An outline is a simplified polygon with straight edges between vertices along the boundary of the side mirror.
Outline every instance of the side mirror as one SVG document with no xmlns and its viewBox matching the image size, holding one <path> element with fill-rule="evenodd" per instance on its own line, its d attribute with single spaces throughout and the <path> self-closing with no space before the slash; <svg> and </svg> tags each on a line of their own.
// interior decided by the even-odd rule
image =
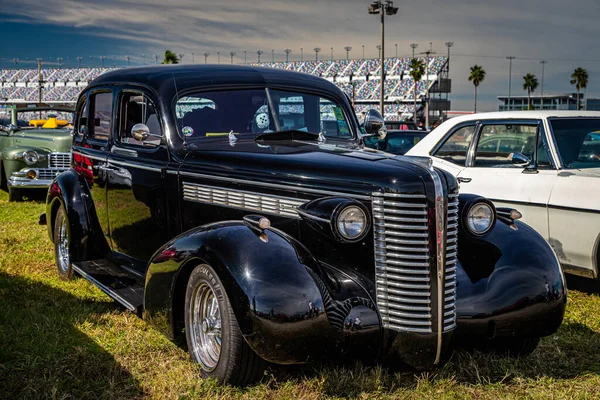
<svg viewBox="0 0 600 400">
<path fill-rule="evenodd" d="M 514 153 L 512 154 L 512 158 L 511 160 L 513 165 L 519 166 L 522 167 L 526 167 L 531 164 L 532 160 L 528 157 L 520 153 Z"/>
<path fill-rule="evenodd" d="M 377 111 L 373 109 L 370 109 L 366 116 L 363 124 L 366 134 L 370 134 L 374 135 L 379 134 L 380 130 L 384 129 L 385 125 L 384 123 L 384 119 L 381 114 Z"/>
<path fill-rule="evenodd" d="M 148 139 L 150 135 L 150 133 L 149 129 L 145 124 L 139 123 L 133 126 L 131 130 L 131 137 L 137 141 L 142 142 Z"/>
</svg>

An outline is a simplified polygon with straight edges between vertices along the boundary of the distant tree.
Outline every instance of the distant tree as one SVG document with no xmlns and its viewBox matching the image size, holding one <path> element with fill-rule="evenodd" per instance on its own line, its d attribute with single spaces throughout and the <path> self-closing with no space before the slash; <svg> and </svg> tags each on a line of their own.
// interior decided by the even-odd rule
<svg viewBox="0 0 600 400">
<path fill-rule="evenodd" d="M 533 108 L 531 104 L 531 93 L 535 91 L 537 89 L 538 85 L 538 81 L 535 75 L 530 73 L 527 73 L 523 78 L 524 80 L 523 89 L 528 91 L 528 110 L 532 110 Z"/>
<path fill-rule="evenodd" d="M 416 124 L 417 120 L 416 116 L 417 112 L 417 105 L 416 107 L 417 99 L 417 83 L 422 80 L 423 75 L 425 75 L 425 65 L 423 61 L 414 57 L 410 62 L 409 66 L 410 70 L 409 75 L 414 81 L 414 109 L 413 120 Z"/>
<path fill-rule="evenodd" d="M 577 67 L 574 71 L 571 76 L 570 84 L 576 86 L 577 94 L 577 109 L 580 110 L 580 90 L 587 88 L 588 78 L 588 74 L 587 70 L 581 67 Z"/>
<path fill-rule="evenodd" d="M 166 50 L 165 52 L 164 59 L 162 63 L 163 64 L 177 64 L 179 63 L 179 59 L 177 55 L 171 51 L 170 50 Z"/>
<path fill-rule="evenodd" d="M 470 74 L 468 80 L 473 83 L 474 87 L 474 112 L 477 113 L 477 93 L 478 87 L 483 80 L 485 79 L 486 73 L 482 66 L 475 65 L 470 68 Z"/>
</svg>

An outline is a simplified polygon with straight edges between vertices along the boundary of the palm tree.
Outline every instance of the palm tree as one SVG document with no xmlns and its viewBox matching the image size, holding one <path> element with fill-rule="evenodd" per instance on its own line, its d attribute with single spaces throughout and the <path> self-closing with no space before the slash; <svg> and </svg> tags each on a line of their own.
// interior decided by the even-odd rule
<svg viewBox="0 0 600 400">
<path fill-rule="evenodd" d="M 170 50 L 166 50 L 165 52 L 164 59 L 162 63 L 163 64 L 177 64 L 179 63 L 179 59 L 177 55 L 171 51 Z"/>
<path fill-rule="evenodd" d="M 523 89 L 528 91 L 528 110 L 532 110 L 533 109 L 531 103 L 531 93 L 535 91 L 536 88 L 537 90 L 538 85 L 538 81 L 535 75 L 530 73 L 527 73 L 523 78 L 524 80 Z"/>
<path fill-rule="evenodd" d="M 474 86 L 474 112 L 477 113 L 477 90 L 480 83 L 485 79 L 486 73 L 482 66 L 475 65 L 470 68 L 470 74 L 468 80 L 472 82 Z"/>
<path fill-rule="evenodd" d="M 422 78 L 425 73 L 425 66 L 423 60 L 418 59 L 414 57 L 410 62 L 409 66 L 410 70 L 409 75 L 414 81 L 414 109 L 413 120 L 416 124 L 417 105 L 416 107 L 417 99 L 417 84 Z"/>
<path fill-rule="evenodd" d="M 588 73 L 586 69 L 580 67 L 576 68 L 571 76 L 571 81 L 569 82 L 573 85 L 576 85 L 577 95 L 577 110 L 581 109 L 580 108 L 580 89 L 584 89 L 587 87 L 588 79 Z"/>
</svg>

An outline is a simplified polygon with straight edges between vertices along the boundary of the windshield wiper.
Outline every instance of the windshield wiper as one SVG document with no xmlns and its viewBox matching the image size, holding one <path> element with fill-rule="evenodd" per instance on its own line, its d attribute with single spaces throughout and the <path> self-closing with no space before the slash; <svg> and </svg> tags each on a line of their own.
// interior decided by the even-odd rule
<svg viewBox="0 0 600 400">
<path fill-rule="evenodd" d="M 290 140 L 302 140 L 319 141 L 319 135 L 314 133 L 309 132 L 300 130 L 283 130 L 285 131 L 280 131 L 261 134 L 253 139 L 256 141 L 267 141 Z"/>
</svg>

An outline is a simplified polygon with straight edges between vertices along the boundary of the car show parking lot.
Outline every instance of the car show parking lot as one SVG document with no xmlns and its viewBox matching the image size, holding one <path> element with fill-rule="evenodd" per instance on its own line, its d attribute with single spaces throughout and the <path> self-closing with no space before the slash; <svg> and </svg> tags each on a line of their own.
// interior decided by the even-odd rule
<svg viewBox="0 0 600 400">
<path fill-rule="evenodd" d="M 445 367 L 425 373 L 404 370 L 394 371 L 384 366 L 372 366 L 355 363 L 342 365 L 313 365 L 268 368 L 260 383 L 244 390 L 216 385 L 216 381 L 199 379 L 199 366 L 190 360 L 183 343 L 174 343 L 110 299 L 91 283 L 80 278 L 65 283 L 58 280 L 51 243 L 47 239 L 46 227 L 37 225 L 37 218 L 45 209 L 45 193 L 32 195 L 33 200 L 9 204 L 7 192 L 0 191 L 0 350 L 0 398 L 137 398 L 145 396 L 156 398 L 402 398 L 462 397 L 483 398 L 598 398 L 600 394 L 600 291 L 596 282 L 568 278 L 569 299 L 563 324 L 556 334 L 542 339 L 539 346 L 531 356 L 520 359 L 492 355 L 474 351 L 457 350 Z"/>
</svg>

